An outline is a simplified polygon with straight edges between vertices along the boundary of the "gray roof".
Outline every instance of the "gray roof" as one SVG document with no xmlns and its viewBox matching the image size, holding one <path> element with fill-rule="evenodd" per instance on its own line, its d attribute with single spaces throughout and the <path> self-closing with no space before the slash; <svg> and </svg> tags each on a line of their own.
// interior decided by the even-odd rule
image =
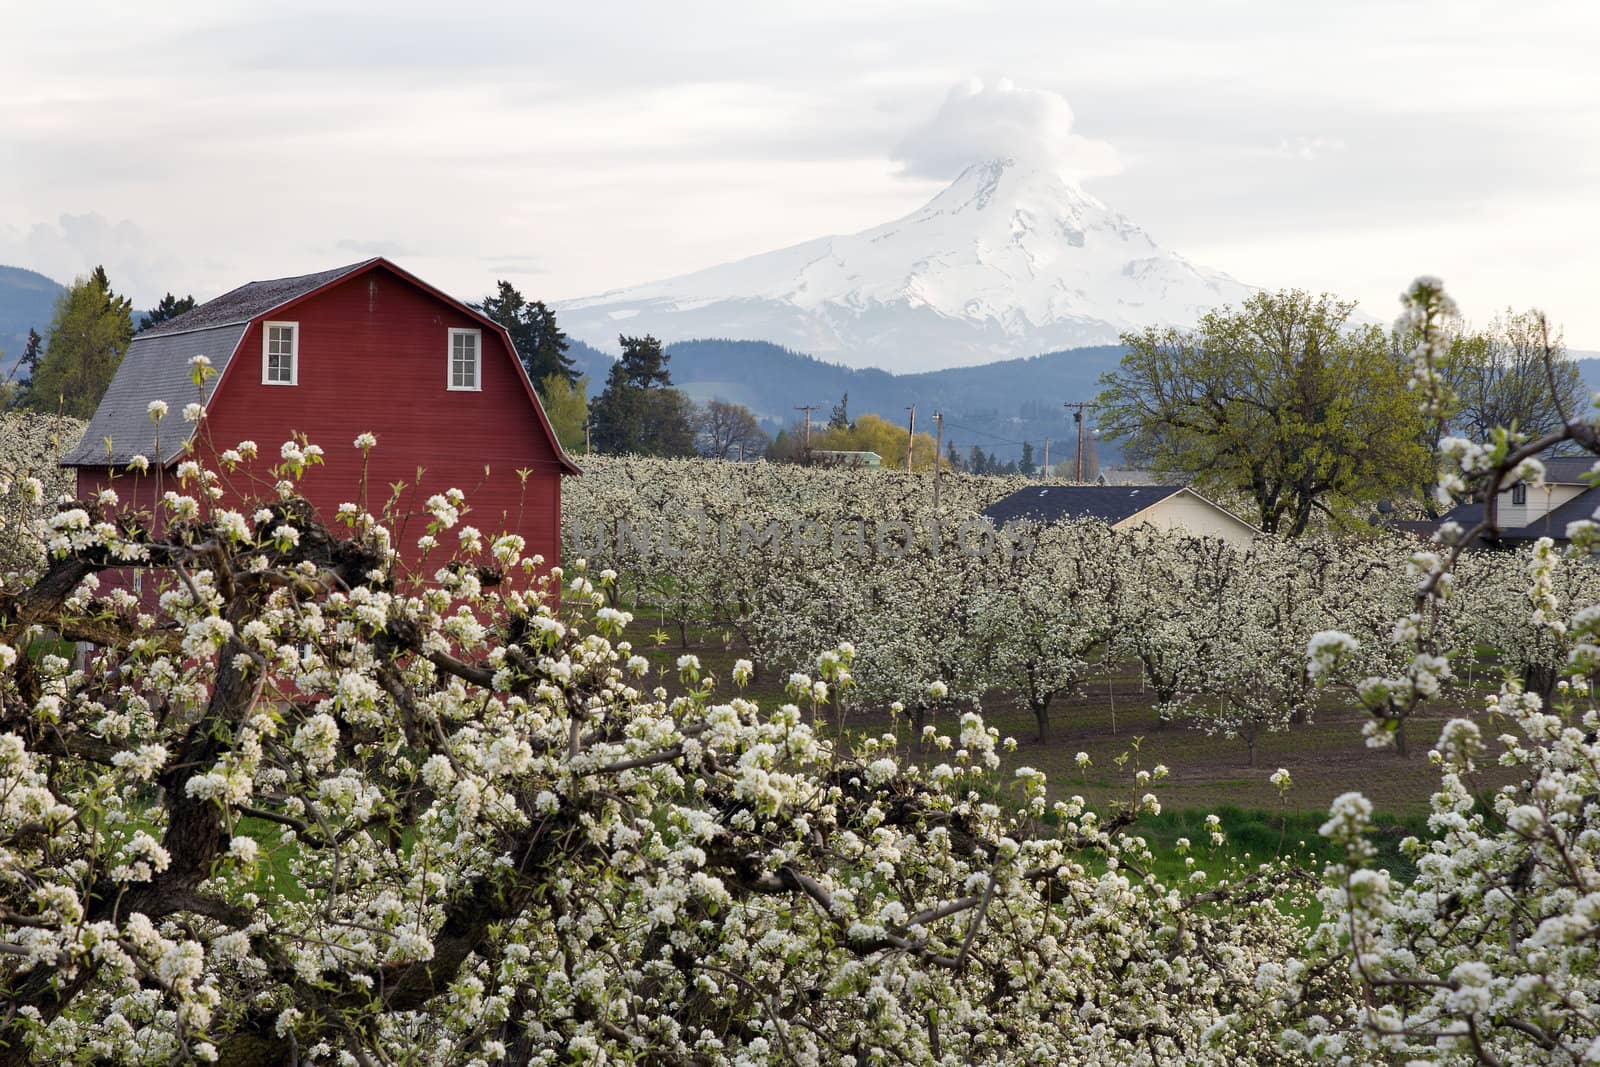
<svg viewBox="0 0 1600 1067">
<path fill-rule="evenodd" d="M 199 400 L 206 404 L 251 320 L 375 262 L 371 259 L 318 273 L 248 283 L 134 337 L 78 446 L 62 458 L 63 465 L 124 465 L 138 454 L 167 465 L 181 453 L 194 428 L 181 418 L 184 405 Z M 190 360 L 195 354 L 208 356 L 216 373 L 207 381 L 203 400 L 193 381 Z M 148 404 L 157 399 L 167 402 L 169 412 L 160 424 L 161 457 L 155 455 L 157 425 L 149 419 Z"/>
<path fill-rule="evenodd" d="M 270 310 L 373 263 L 375 258 L 317 273 L 294 277 L 250 282 L 140 334 L 139 337 L 156 337 L 219 326 L 245 323 Z"/>
<path fill-rule="evenodd" d="M 1494 541 L 1505 544 L 1528 542 L 1547 536 L 1558 542 L 1567 541 L 1566 530 L 1569 523 L 1580 520 L 1593 519 L 1600 508 L 1600 488 L 1590 488 L 1527 525 L 1501 527 Z M 1443 523 L 1456 522 L 1464 529 L 1470 529 L 1485 519 L 1486 508 L 1483 502 L 1469 502 L 1457 506 L 1437 521 L 1402 523 L 1393 524 L 1396 528 L 1431 538 Z M 1592 458 L 1583 458 L 1584 470 L 1593 462 Z"/>
<path fill-rule="evenodd" d="M 1557 540 L 1565 540 L 1567 524 L 1576 521 L 1593 519 L 1600 506 L 1600 489 L 1590 488 L 1518 531 L 1507 531 L 1534 539 L 1541 536 L 1549 536 Z"/>
<path fill-rule="evenodd" d="M 1579 456 L 1542 456 L 1541 460 L 1545 468 L 1545 481 L 1550 483 L 1590 485 L 1594 483 L 1587 477 L 1596 465 L 1596 457 L 1591 455 Z"/>
<path fill-rule="evenodd" d="M 1096 484 L 1116 486 L 1152 486 L 1158 484 L 1158 477 L 1153 471 L 1127 468 L 1102 468 L 1095 480 Z"/>
<path fill-rule="evenodd" d="M 169 464 L 182 450 L 194 427 L 182 419 L 184 405 L 198 400 L 207 403 L 246 329 L 247 322 L 201 330 L 174 333 L 151 331 L 134 337 L 79 444 L 62 459 L 62 465 L 124 465 L 138 453 L 155 462 L 156 426 L 149 418 L 148 405 L 157 399 L 167 402 L 169 413 L 160 423 L 161 465 Z M 205 354 L 217 373 L 206 382 L 203 400 L 192 378 L 191 357 Z"/>
<path fill-rule="evenodd" d="M 1045 524 L 1078 519 L 1095 519 L 1114 525 L 1163 500 L 1185 490 L 1183 485 L 1146 486 L 1042 485 L 1020 490 L 985 509 L 982 514 L 1001 527 L 1012 521 L 1033 521 Z"/>
</svg>

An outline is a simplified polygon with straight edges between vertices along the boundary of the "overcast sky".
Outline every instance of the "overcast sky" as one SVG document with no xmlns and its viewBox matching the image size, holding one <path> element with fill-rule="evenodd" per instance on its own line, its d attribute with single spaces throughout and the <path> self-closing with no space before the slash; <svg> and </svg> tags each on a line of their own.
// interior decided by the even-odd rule
<svg viewBox="0 0 1600 1067">
<path fill-rule="evenodd" d="M 855 231 L 915 209 L 966 161 L 1018 143 L 1034 145 L 1170 248 L 1254 285 L 1337 291 L 1387 321 L 1398 294 L 1416 273 L 1440 274 L 1475 320 L 1509 304 L 1546 308 L 1576 348 L 1600 348 L 1600 3 L 1471 2 L 994 2 L 529 3 L 505 10 L 473 3 L 49 3 L 0 0 L 5 45 L 0 104 L 0 260 L 66 280 L 104 262 L 115 285 L 146 306 L 167 289 L 208 297 L 250 279 L 305 273 L 380 253 L 463 298 L 476 298 L 505 276 L 531 296 L 557 300 L 655 279 L 830 233 Z"/>
</svg>

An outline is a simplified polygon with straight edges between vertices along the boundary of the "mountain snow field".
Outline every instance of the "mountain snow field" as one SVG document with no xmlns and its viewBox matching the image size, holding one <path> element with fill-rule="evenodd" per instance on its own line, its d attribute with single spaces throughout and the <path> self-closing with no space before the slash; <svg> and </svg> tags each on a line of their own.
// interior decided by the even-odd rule
<svg viewBox="0 0 1600 1067">
<path fill-rule="evenodd" d="M 1211 307 L 1242 302 L 1254 289 L 1165 249 L 1134 223 L 1051 171 L 1010 158 L 972 164 L 926 206 L 901 219 L 853 235 L 825 237 L 674 278 L 556 304 L 564 328 L 575 338 L 614 352 L 618 333 L 650 333 L 667 342 L 696 338 L 764 340 L 849 366 L 908 372 L 980 364 L 1084 345 L 1111 343 L 1125 330 L 1160 324 L 1189 325 Z"/>
</svg>

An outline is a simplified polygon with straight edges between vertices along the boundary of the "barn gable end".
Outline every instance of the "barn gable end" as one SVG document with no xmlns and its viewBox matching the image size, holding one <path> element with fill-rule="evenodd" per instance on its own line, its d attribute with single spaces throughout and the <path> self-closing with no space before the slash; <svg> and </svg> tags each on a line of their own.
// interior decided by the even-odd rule
<svg viewBox="0 0 1600 1067">
<path fill-rule="evenodd" d="M 579 470 L 563 452 L 503 327 L 380 258 L 322 274 L 245 285 L 137 338 L 78 449 L 63 462 L 79 468 L 80 493 L 103 486 L 137 453 L 156 461 L 154 430 L 146 410 L 151 399 L 165 400 L 170 412 L 160 425 L 160 463 L 167 466 L 179 458 L 193 428 L 180 417 L 183 405 L 201 398 L 192 380 L 191 356 L 204 353 L 219 373 L 207 384 L 207 414 L 192 448 L 207 460 L 247 439 L 256 442 L 263 454 L 256 473 L 276 462 L 279 445 L 298 436 L 323 448 L 326 462 L 307 471 L 299 490 L 325 514 L 349 500 L 378 513 L 400 483 L 399 511 L 415 514 L 430 495 L 455 488 L 466 493 L 470 512 L 463 520 L 487 533 L 518 532 L 552 564 L 559 556 L 560 477 Z M 264 380 L 264 331 L 267 323 L 295 323 L 295 384 L 271 384 Z M 448 388 L 450 331 L 469 331 L 477 340 L 478 388 L 466 390 Z M 412 555 L 425 518 L 395 530 L 403 555 Z M 353 440 L 365 431 L 378 435 L 378 446 L 365 458 Z M 270 493 L 270 477 L 248 489 L 236 487 L 243 496 Z M 110 462 L 103 438 L 112 437 Z"/>
</svg>

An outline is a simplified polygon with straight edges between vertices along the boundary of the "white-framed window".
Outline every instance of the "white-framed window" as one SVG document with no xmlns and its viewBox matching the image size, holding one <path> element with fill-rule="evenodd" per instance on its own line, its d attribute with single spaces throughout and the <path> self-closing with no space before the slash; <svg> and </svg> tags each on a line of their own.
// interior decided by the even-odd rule
<svg viewBox="0 0 1600 1067">
<path fill-rule="evenodd" d="M 263 364 L 262 383 L 268 385 L 297 385 L 298 361 L 298 324 L 294 322 L 265 322 L 263 326 Z"/>
<path fill-rule="evenodd" d="M 1512 504 L 1520 506 L 1527 504 L 1527 484 L 1523 482 L 1518 482 L 1512 488 Z"/>
<path fill-rule="evenodd" d="M 477 391 L 481 389 L 480 359 L 481 343 L 481 330 L 452 328 L 448 332 L 449 338 L 447 366 L 447 387 L 453 391 Z"/>
</svg>

